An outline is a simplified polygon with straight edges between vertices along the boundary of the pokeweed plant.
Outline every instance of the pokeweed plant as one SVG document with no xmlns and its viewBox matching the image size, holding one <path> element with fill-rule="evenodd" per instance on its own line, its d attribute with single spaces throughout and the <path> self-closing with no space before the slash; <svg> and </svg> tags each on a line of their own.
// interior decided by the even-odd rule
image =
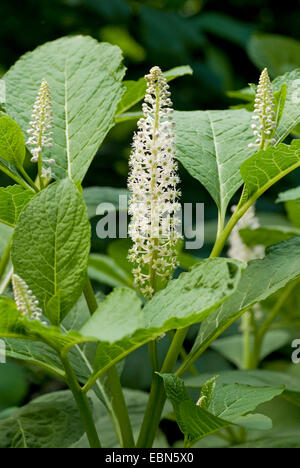
<svg viewBox="0 0 300 468">
<path fill-rule="evenodd" d="M 173 112 L 168 81 L 191 72 L 190 67 L 179 67 L 164 73 L 157 66 L 137 82 L 125 81 L 121 52 L 117 47 L 82 36 L 74 36 L 48 43 L 22 57 L 4 76 L 7 92 L 5 110 L 0 116 L 0 167 L 16 184 L 0 189 L 0 221 L 10 227 L 3 233 L 7 240 L 0 263 L 0 337 L 5 341 L 7 355 L 38 366 L 66 382 L 69 390 L 51 393 L 36 399 L 0 420 L 0 447 L 70 447 L 150 447 L 161 443 L 160 420 L 169 416 L 171 409 L 164 410 L 166 399 L 172 404 L 173 414 L 183 434 L 185 447 L 196 446 L 202 438 L 215 434 L 228 446 L 244 445 L 249 430 L 270 430 L 273 422 L 265 415 L 252 413 L 258 406 L 280 395 L 299 406 L 299 387 L 282 373 L 257 370 L 265 355 L 283 344 L 281 332 L 299 318 L 290 312 L 289 302 L 300 281 L 299 189 L 280 195 L 278 201 L 287 204 L 291 224 L 289 228 L 261 226 L 255 217 L 254 204 L 263 193 L 283 177 L 300 166 L 300 144 L 289 136 L 300 122 L 299 102 L 295 97 L 294 81 L 300 78 L 300 69 L 290 72 L 271 83 L 266 69 L 262 73 L 253 101 L 253 113 L 245 109 L 214 111 Z M 133 242 L 128 263 L 121 252 L 112 248 L 109 256 L 90 254 L 90 207 L 104 201 L 115 201 L 116 192 L 109 188 L 82 189 L 83 179 L 100 145 L 111 128 L 119 122 L 139 117 L 132 150 L 128 183 L 131 221 L 129 232 Z M 187 253 L 180 254 L 182 240 L 178 230 L 180 201 L 177 160 L 209 191 L 219 210 L 217 235 L 210 258 L 200 260 Z M 121 388 L 120 377 L 124 357 L 148 343 L 152 380 L 150 394 Z M 210 345 L 237 366 L 238 370 L 219 376 L 198 374 L 193 365 Z M 88 275 L 95 279 L 95 270 L 99 280 L 116 287 L 106 298 L 95 294 Z M 184 344 L 190 325 L 202 324 L 191 351 L 186 353 Z M 167 333 L 172 340 L 162 364 L 158 356 L 157 343 Z M 222 333 L 242 317 L 241 333 L 217 340 Z M 231 217 L 226 217 L 231 200 L 242 186 L 241 198 Z M 171 279 L 178 264 L 188 270 Z M 143 99 L 142 113 L 130 110 Z M 268 444 L 276 447 L 276 437 L 270 433 Z M 220 257 L 229 238 L 228 257 Z M 33 168 L 32 163 L 38 166 L 35 180 L 30 177 Z M 197 389 L 197 399 L 192 398 L 189 388 Z"/>
</svg>

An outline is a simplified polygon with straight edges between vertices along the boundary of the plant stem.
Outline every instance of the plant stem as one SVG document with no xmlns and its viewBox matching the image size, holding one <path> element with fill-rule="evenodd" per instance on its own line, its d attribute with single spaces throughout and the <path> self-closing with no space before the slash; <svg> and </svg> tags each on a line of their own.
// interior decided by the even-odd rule
<svg viewBox="0 0 300 468">
<path fill-rule="evenodd" d="M 39 192 L 39 189 L 27 173 L 24 169 L 23 167 L 19 167 L 21 168 L 19 169 L 21 173 L 29 184 L 34 190 L 35 192 Z"/>
<path fill-rule="evenodd" d="M 60 356 L 65 370 L 66 376 L 66 380 L 71 391 L 73 395 L 79 410 L 81 417 L 89 442 L 91 448 L 101 448 L 101 444 L 99 439 L 87 397 L 82 391 L 67 357 Z"/>
<path fill-rule="evenodd" d="M 149 398 L 137 445 L 137 448 L 151 448 L 153 444 L 157 431 L 160 422 L 161 416 L 166 399 L 166 395 L 164 389 L 163 379 L 159 375 L 154 374 Z M 168 352 L 161 370 L 161 373 L 168 373 L 173 371 L 175 365 L 182 346 L 188 331 L 188 328 L 177 330 L 174 336 L 173 340 Z"/>
<path fill-rule="evenodd" d="M 10 239 L 4 251 L 0 261 L 0 278 L 1 280 L 3 275 L 4 275 L 8 265 L 10 259 L 11 243 L 12 239 Z"/>
<path fill-rule="evenodd" d="M 20 185 L 27 190 L 29 189 L 30 190 L 34 192 L 33 188 L 29 185 L 20 177 L 12 172 L 4 166 L 1 166 L 1 171 L 3 172 Z"/>
<path fill-rule="evenodd" d="M 242 318 L 243 341 L 244 343 L 244 369 L 246 370 L 251 368 L 251 340 L 250 342 L 251 336 L 251 316 L 249 311 L 248 311 L 246 312 L 245 312 Z"/>
<path fill-rule="evenodd" d="M 110 393 L 112 397 L 112 405 L 113 411 L 118 421 L 119 427 L 120 428 L 121 442 L 122 446 L 128 448 L 133 448 L 135 445 L 132 428 L 121 384 L 118 372 L 114 365 L 107 370 L 107 376 Z M 87 280 L 84 289 L 85 298 L 91 315 L 98 309 L 98 305 L 89 277 Z"/>
<path fill-rule="evenodd" d="M 117 370 L 115 366 L 111 366 L 107 371 L 107 376 L 111 394 L 113 400 L 112 404 L 119 421 L 122 440 L 122 448 L 134 448 L 135 444 L 131 425 L 125 399 L 121 385 L 119 375 Z"/>
<path fill-rule="evenodd" d="M 282 307 L 293 290 L 298 282 L 298 281 L 293 282 L 286 287 L 280 296 L 274 307 L 268 315 L 263 323 L 260 327 L 256 334 L 255 339 L 254 348 L 252 353 L 251 362 L 251 369 L 256 369 L 258 366 L 260 361 L 261 351 L 264 339 L 264 338 L 270 327 L 276 318 Z"/>
</svg>

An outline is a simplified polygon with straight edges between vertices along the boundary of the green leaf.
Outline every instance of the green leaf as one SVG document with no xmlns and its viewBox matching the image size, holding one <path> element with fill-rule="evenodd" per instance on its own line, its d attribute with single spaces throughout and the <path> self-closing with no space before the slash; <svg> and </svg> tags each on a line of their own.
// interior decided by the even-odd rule
<svg viewBox="0 0 300 468">
<path fill-rule="evenodd" d="M 276 203 L 280 203 L 290 201 L 300 201 L 300 186 L 295 188 L 294 188 L 284 192 L 280 193 L 277 198 Z"/>
<path fill-rule="evenodd" d="M 92 254 L 89 258 L 88 269 L 88 273 L 90 278 L 101 283 L 106 284 L 112 287 L 121 286 L 133 287 L 133 280 L 132 276 L 122 269 L 118 265 L 115 260 L 106 255 L 100 254 Z"/>
<path fill-rule="evenodd" d="M 3 160 L 9 164 L 14 166 L 18 169 L 23 167 L 24 158 L 26 153 L 24 136 L 18 124 L 8 116 L 1 114 L 0 117 L 0 161 Z"/>
<path fill-rule="evenodd" d="M 27 376 L 24 367 L 18 363 L 11 361 L 7 361 L 4 365 L 3 362 L 0 366 L 0 411 L 6 408 L 19 405 L 24 401 L 29 389 L 29 384 Z"/>
<path fill-rule="evenodd" d="M 276 126 L 279 126 L 279 124 L 282 118 L 285 106 L 287 95 L 287 87 L 286 83 L 283 83 L 281 87 L 280 91 L 274 94 L 276 109 Z"/>
<path fill-rule="evenodd" d="M 70 391 L 62 391 L 48 394 L 37 398 L 25 406 L 19 409 L 8 418 L 0 420 L 0 448 L 67 448 L 82 436 L 84 429 L 74 400 Z"/>
<path fill-rule="evenodd" d="M 15 273 L 25 280 L 40 302 L 41 308 L 45 309 L 48 301 L 61 290 L 60 304 L 61 320 L 68 313 L 81 295 L 86 278 L 88 256 L 90 245 L 90 227 L 87 216 L 85 205 L 76 187 L 68 178 L 58 183 L 52 184 L 33 198 L 27 205 L 22 212 L 17 223 L 12 244 L 12 257 Z"/>
<path fill-rule="evenodd" d="M 290 221 L 295 227 L 300 229 L 300 202 L 298 201 L 289 201 L 285 203 L 285 207 L 287 214 L 288 218 Z"/>
<path fill-rule="evenodd" d="M 245 185 L 242 199 L 239 206 L 241 207 L 246 204 L 253 202 L 258 198 L 273 185 L 286 175 L 300 166 L 300 142 L 297 140 L 293 140 L 290 146 L 283 144 L 281 144 L 276 147 L 271 147 L 264 151 L 259 151 L 242 164 L 241 168 L 241 172 Z"/>
<path fill-rule="evenodd" d="M 248 46 L 248 54 L 255 65 L 260 69 L 267 67 L 269 72 L 272 77 L 275 77 L 284 73 L 292 70 L 300 66 L 300 42 L 288 37 L 271 34 L 256 34 L 251 37 Z"/>
<path fill-rule="evenodd" d="M 203 353 L 206 348 L 224 331 L 247 310 L 255 304 L 262 301 L 284 287 L 291 281 L 300 276 L 300 237 L 296 237 L 268 249 L 265 259 L 251 261 L 243 274 L 237 290 L 221 307 L 210 315 L 203 323 L 199 332 L 197 339 L 190 355 L 190 360 Z"/>
<path fill-rule="evenodd" d="M 54 119 L 54 143 L 53 148 L 44 150 L 45 156 L 55 157 L 56 163 L 54 170 L 56 177 L 61 179 L 68 177 L 75 181 L 81 181 L 84 177 L 94 156 L 106 135 L 113 125 L 114 114 L 123 92 L 121 82 L 124 75 L 121 52 L 119 48 L 106 43 L 99 43 L 95 40 L 87 36 L 73 36 L 62 38 L 45 44 L 31 52 L 24 55 L 4 76 L 7 92 L 6 113 L 17 121 L 24 133 L 28 130 L 33 107 L 42 79 L 46 78 L 50 87 L 53 105 Z"/>
<path fill-rule="evenodd" d="M 198 402 L 197 405 L 207 410 L 213 397 L 214 389 L 215 391 L 216 381 L 218 377 L 219 376 L 216 376 L 204 383 L 202 387 L 201 388 L 200 397 Z"/>
<path fill-rule="evenodd" d="M 236 424 L 242 427 L 247 430 L 264 431 L 272 429 L 273 425 L 273 424 L 272 420 L 268 417 L 262 414 L 248 414 L 248 415 L 237 417 L 239 418 L 235 419 L 235 424 Z"/>
<path fill-rule="evenodd" d="M 257 369 L 258 370 L 243 370 L 223 371 L 219 372 L 219 376 L 217 381 L 217 385 L 224 384 L 232 384 L 237 383 L 243 385 L 250 385 L 256 387 L 267 387 L 284 386 L 285 389 L 281 396 L 295 405 L 300 406 L 300 378 L 293 375 L 281 372 Z M 190 377 L 185 380 L 186 386 L 189 388 L 202 388 L 202 386 L 206 380 L 212 378 L 212 374 L 200 374 L 202 375 Z"/>
<path fill-rule="evenodd" d="M 120 102 L 119 103 L 116 115 L 118 117 L 125 112 L 130 109 L 144 98 L 146 91 L 146 81 L 144 76 L 137 81 L 125 81 L 124 83 L 126 90 Z M 171 81 L 178 77 L 187 75 L 191 75 L 193 72 L 190 66 L 180 66 L 163 73 L 167 81 Z"/>
<path fill-rule="evenodd" d="M 260 438 L 256 440 L 252 440 L 243 444 L 239 444 L 238 446 L 231 448 L 237 448 L 241 449 L 246 448 L 300 448 L 299 436 L 297 432 L 297 434 L 292 434 L 287 436 L 283 435 L 284 436 L 280 435 L 269 437 Z"/>
<path fill-rule="evenodd" d="M 192 401 L 185 388 L 183 381 L 174 375 L 168 374 L 160 374 L 164 381 L 165 390 L 168 398 L 172 404 L 175 412 L 176 420 L 180 429 L 189 442 L 189 446 L 193 444 L 198 440 L 231 425 L 231 423 L 215 416 L 206 410 L 197 405 Z"/>
<path fill-rule="evenodd" d="M 244 365 L 243 352 L 243 337 L 240 333 L 239 335 L 235 335 L 216 340 L 215 342 L 211 344 L 211 347 L 222 355 L 227 359 L 237 366 L 239 369 L 243 369 Z M 290 333 L 284 330 L 275 330 L 273 331 L 269 331 L 265 336 L 262 347 L 260 356 L 260 360 L 264 359 L 273 352 L 281 348 L 290 342 Z M 255 341 L 252 335 L 250 343 L 252 347 Z"/>
<path fill-rule="evenodd" d="M 232 197 L 242 184 L 242 180 L 239 170 L 241 165 L 252 153 L 247 144 L 253 141 L 253 136 L 251 128 L 251 113 L 244 110 L 227 110 L 225 111 L 207 111 L 175 112 L 177 143 L 176 142 L 177 152 L 176 156 L 190 174 L 203 184 L 214 200 L 221 212 L 223 219 L 225 215 L 226 209 Z"/>
<path fill-rule="evenodd" d="M 34 196 L 33 192 L 24 189 L 18 185 L 15 185 L 4 188 L 0 187 L 0 222 L 4 223 L 12 227 L 15 227 L 19 216 L 22 210 L 33 197 Z"/>
<path fill-rule="evenodd" d="M 245 228 L 240 230 L 239 234 L 245 244 L 251 247 L 253 246 L 260 245 L 267 247 L 284 241 L 300 235 L 300 229 L 290 227 L 282 226 L 269 226 L 265 227 L 260 227 L 255 229 Z"/>
<path fill-rule="evenodd" d="M 119 202 L 119 196 L 128 196 L 129 193 L 128 190 L 124 189 L 109 187 L 89 187 L 83 189 L 83 197 L 87 207 L 89 219 L 97 215 L 97 209 L 100 204 L 104 203 L 111 204 L 113 208 L 117 211 L 120 209 Z M 108 206 L 106 211 L 109 211 Z"/>
<path fill-rule="evenodd" d="M 97 362 L 94 375 L 87 386 L 92 386 L 94 381 L 108 368 L 142 345 L 160 336 L 164 333 L 172 329 L 184 328 L 205 319 L 209 314 L 213 310 L 230 296 L 238 285 L 243 264 L 225 259 L 211 259 L 203 262 L 193 268 L 191 272 L 181 274 L 179 278 L 170 282 L 166 289 L 158 293 L 146 305 L 142 312 L 138 308 L 137 301 L 133 311 L 135 315 L 135 320 L 130 320 L 131 331 L 123 323 L 129 312 L 128 304 L 132 303 L 134 292 L 129 289 L 123 289 L 119 292 L 112 293 L 93 315 L 80 331 L 82 335 L 95 337 L 101 341 L 98 349 Z M 107 339 L 107 333 L 102 333 L 107 327 L 111 341 Z M 119 302 L 119 293 L 125 297 Z M 101 322 L 101 327 L 97 326 Z"/>
</svg>

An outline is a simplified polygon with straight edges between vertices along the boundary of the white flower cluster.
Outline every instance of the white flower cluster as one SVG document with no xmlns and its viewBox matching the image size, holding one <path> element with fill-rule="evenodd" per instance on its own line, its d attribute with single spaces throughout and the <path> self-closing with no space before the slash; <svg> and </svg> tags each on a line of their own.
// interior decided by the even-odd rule
<svg viewBox="0 0 300 468">
<path fill-rule="evenodd" d="M 173 109 L 168 85 L 159 67 L 154 67 L 146 77 L 147 83 L 147 90 L 143 106 L 144 117 L 138 121 L 138 130 L 134 137 L 132 154 L 130 160 L 130 173 L 128 181 L 128 185 L 131 195 L 129 210 L 131 217 L 129 232 L 134 244 L 129 255 L 129 260 L 136 266 L 133 270 L 136 285 L 145 297 L 151 298 L 155 291 L 155 278 L 159 277 L 163 281 L 167 281 L 170 277 L 177 265 L 177 254 L 176 249 L 178 240 L 181 236 L 178 229 L 179 225 L 178 213 L 181 205 L 177 201 L 180 194 L 176 187 L 180 180 L 177 174 L 178 167 L 174 159 L 174 130 L 175 124 L 172 118 Z"/>
<path fill-rule="evenodd" d="M 256 138 L 255 143 L 250 143 L 248 148 L 253 148 L 258 147 L 260 150 L 265 148 L 266 146 L 274 144 L 276 142 L 273 137 L 276 126 L 276 119 L 274 99 L 272 92 L 271 84 L 266 67 L 262 72 L 260 77 L 255 100 L 254 109 L 254 114 L 252 118 L 255 122 L 251 126 L 253 133 Z"/>
<path fill-rule="evenodd" d="M 21 315 L 30 319 L 40 320 L 42 314 L 42 310 L 39 306 L 39 302 L 33 294 L 24 280 L 19 276 L 13 273 L 12 278 L 12 283 L 15 301 L 16 301 L 17 308 Z"/>
<path fill-rule="evenodd" d="M 233 229 L 231 234 L 229 238 L 229 242 L 230 246 L 228 252 L 228 256 L 232 258 L 240 260 L 246 263 L 248 263 L 250 260 L 263 258 L 265 253 L 265 248 L 260 245 L 249 247 L 245 245 L 239 233 L 240 230 L 245 228 L 256 229 L 260 226 L 257 218 L 255 215 L 255 207 L 251 206 L 245 214 L 239 221 Z M 236 207 L 232 207 L 232 211 L 235 211 Z"/>
<path fill-rule="evenodd" d="M 31 150 L 32 156 L 31 161 L 35 163 L 47 163 L 50 165 L 55 165 L 55 159 L 42 159 L 42 149 L 45 147 L 53 147 L 53 134 L 51 130 L 53 122 L 53 117 L 52 104 L 49 86 L 46 80 L 43 79 L 33 108 L 33 112 L 31 117 L 30 128 L 27 132 L 30 135 L 26 143 L 29 146 L 35 147 Z M 46 170 L 43 166 L 41 176 L 44 178 L 51 178 L 52 176 L 51 168 L 49 166 Z"/>
</svg>

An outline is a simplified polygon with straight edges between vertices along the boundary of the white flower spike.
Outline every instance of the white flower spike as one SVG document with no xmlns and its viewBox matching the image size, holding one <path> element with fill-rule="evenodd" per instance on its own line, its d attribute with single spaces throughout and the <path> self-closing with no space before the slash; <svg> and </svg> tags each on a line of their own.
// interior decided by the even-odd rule
<svg viewBox="0 0 300 468">
<path fill-rule="evenodd" d="M 12 283 L 15 301 L 16 301 L 17 308 L 21 315 L 30 319 L 36 320 L 40 320 L 42 314 L 42 310 L 39 306 L 39 302 L 33 294 L 24 280 L 19 276 L 13 273 L 12 278 Z"/>
<path fill-rule="evenodd" d="M 260 226 L 258 219 L 255 215 L 255 207 L 251 206 L 245 214 L 239 221 L 233 229 L 229 238 L 229 242 L 230 246 L 228 252 L 228 256 L 232 258 L 240 260 L 246 263 L 248 263 L 250 260 L 263 258 L 265 253 L 265 249 L 263 246 L 259 245 L 253 247 L 249 247 L 245 245 L 239 233 L 240 230 L 245 228 L 256 229 Z M 237 206 L 233 206 L 231 211 L 235 211 L 236 207 Z"/>
<path fill-rule="evenodd" d="M 173 109 L 168 85 L 159 67 L 154 67 L 146 77 L 147 83 L 147 90 L 143 106 L 144 117 L 138 121 L 138 131 L 134 136 L 133 147 L 130 162 L 130 173 L 128 181 L 128 185 L 131 195 L 129 210 L 131 217 L 129 232 L 134 244 L 130 252 L 129 259 L 136 266 L 133 270 L 136 285 L 146 298 L 151 298 L 155 291 L 155 278 L 160 277 L 162 281 L 168 281 L 177 265 L 177 256 L 176 249 L 177 243 L 180 238 L 178 214 L 180 207 L 178 200 L 180 194 L 177 188 L 179 181 L 177 173 L 177 164 L 174 159 L 174 129 L 175 125 L 172 118 Z"/>
<path fill-rule="evenodd" d="M 274 145 L 275 141 L 273 137 L 276 126 L 276 119 L 274 97 L 273 97 L 271 84 L 267 69 L 265 68 L 262 72 L 260 77 L 255 100 L 254 109 L 254 114 L 252 118 L 254 122 L 251 126 L 253 133 L 256 138 L 255 143 L 250 143 L 248 148 L 257 148 L 260 150 L 265 149 L 270 145 Z"/>
<path fill-rule="evenodd" d="M 42 152 L 43 148 L 48 148 L 53 146 L 53 134 L 51 130 L 53 123 L 53 117 L 52 104 L 49 86 L 46 80 L 43 79 L 34 105 L 30 125 L 31 128 L 26 132 L 30 135 L 25 145 L 34 147 L 31 150 L 32 155 L 31 162 L 39 164 L 42 178 L 48 178 L 52 177 L 51 167 L 46 169 L 42 167 L 43 162 L 51 166 L 56 163 L 54 159 L 42 159 Z"/>
</svg>

